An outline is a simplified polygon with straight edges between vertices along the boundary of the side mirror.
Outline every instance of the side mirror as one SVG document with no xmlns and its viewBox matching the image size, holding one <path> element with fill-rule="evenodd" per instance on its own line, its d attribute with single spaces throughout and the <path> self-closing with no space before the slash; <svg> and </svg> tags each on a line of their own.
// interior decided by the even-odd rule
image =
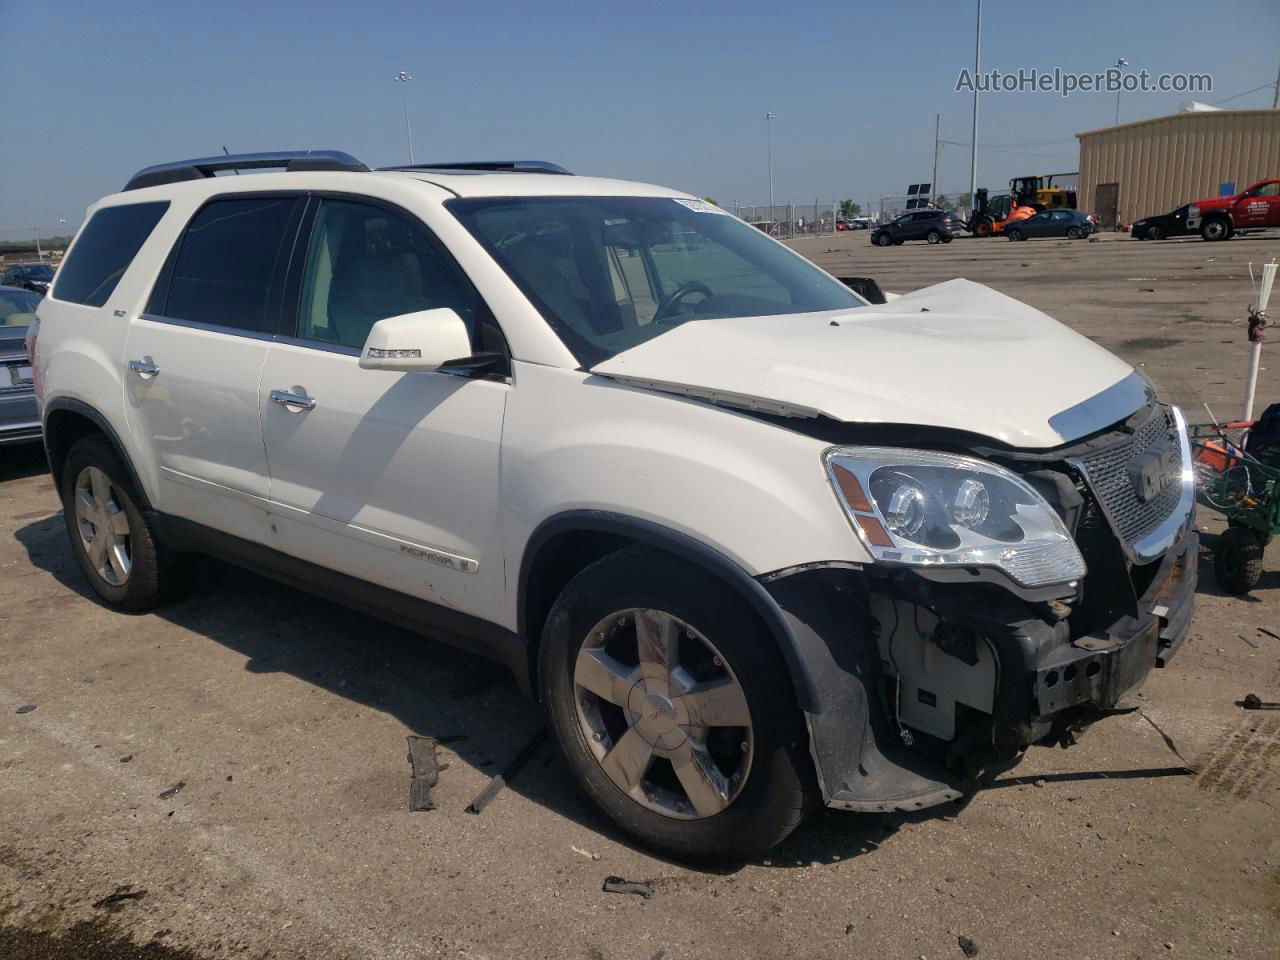
<svg viewBox="0 0 1280 960">
<path fill-rule="evenodd" d="M 379 369 L 403 372 L 414 371 L 430 372 L 453 360 L 470 357 L 472 350 L 469 333 L 462 318 L 452 308 L 438 308 L 381 319 L 373 325 L 360 355 L 359 366 L 364 369 Z"/>
</svg>

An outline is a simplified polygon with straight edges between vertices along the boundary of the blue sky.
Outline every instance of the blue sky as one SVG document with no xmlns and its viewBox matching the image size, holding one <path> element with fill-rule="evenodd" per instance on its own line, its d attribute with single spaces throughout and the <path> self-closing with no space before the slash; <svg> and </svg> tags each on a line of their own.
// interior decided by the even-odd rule
<svg viewBox="0 0 1280 960">
<path fill-rule="evenodd" d="M 391 75 L 407 69 L 417 159 L 521 158 L 553 159 L 578 172 L 654 181 L 712 196 L 723 204 L 761 202 L 768 196 L 764 111 L 774 111 L 774 192 L 778 202 L 853 197 L 862 203 L 931 176 L 934 112 L 942 113 L 942 139 L 968 142 L 971 96 L 953 91 L 960 69 L 972 65 L 974 0 L 908 2 L 664 2 L 522 3 L 298 2 L 0 1 L 6 40 L 0 75 L 7 117 L 0 156 L 0 230 L 81 219 L 85 206 L 149 163 L 214 153 L 316 147 L 346 149 L 373 166 L 407 160 L 400 88 Z M 1211 72 L 1215 101 L 1275 80 L 1280 63 L 1280 4 L 1273 0 L 1037 3 L 1024 0 L 984 0 L 983 67 L 1100 71 L 1120 56 L 1153 72 Z M 1001 186 L 1013 175 L 1076 169 L 1073 134 L 1113 122 L 1114 95 L 997 94 L 983 97 L 980 138 L 979 185 Z M 1134 94 L 1122 99 L 1122 120 L 1171 113 L 1187 94 Z M 968 189 L 968 147 L 944 146 L 938 179 L 943 190 Z M 1271 90 L 1261 90 L 1228 106 L 1270 107 Z"/>
</svg>

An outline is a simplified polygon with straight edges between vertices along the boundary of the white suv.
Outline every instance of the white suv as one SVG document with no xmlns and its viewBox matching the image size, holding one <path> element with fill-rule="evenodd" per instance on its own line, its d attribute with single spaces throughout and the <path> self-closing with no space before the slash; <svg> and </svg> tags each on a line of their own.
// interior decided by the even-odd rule
<svg viewBox="0 0 1280 960">
<path fill-rule="evenodd" d="M 210 552 L 501 660 L 541 703 L 567 762 L 591 798 L 637 838 L 686 857 L 749 856 L 778 843 L 818 803 L 854 811 L 916 810 L 956 798 L 1036 742 L 1061 742 L 1109 711 L 1179 648 L 1191 618 L 1198 551 L 1186 425 L 1128 365 L 1029 306 L 960 279 L 872 305 L 792 251 L 708 202 L 658 186 L 574 176 L 543 162 L 430 165 L 373 172 L 341 152 L 226 156 L 151 167 L 91 208 L 29 336 L 46 444 L 75 553 L 93 588 L 108 604 L 135 611 L 165 600 L 184 579 L 184 553 Z"/>
</svg>

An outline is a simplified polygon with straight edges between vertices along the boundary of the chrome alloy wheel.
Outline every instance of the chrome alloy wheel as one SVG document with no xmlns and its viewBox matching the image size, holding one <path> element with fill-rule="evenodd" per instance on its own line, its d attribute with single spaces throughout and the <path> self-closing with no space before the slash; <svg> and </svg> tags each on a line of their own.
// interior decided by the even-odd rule
<svg viewBox="0 0 1280 960">
<path fill-rule="evenodd" d="M 578 719 L 593 755 L 613 784 L 642 806 L 666 817 L 695 820 L 713 816 L 724 810 L 741 792 L 750 771 L 754 741 L 746 693 L 718 650 L 698 631 L 669 613 L 654 609 L 629 609 L 612 613 L 592 628 L 575 661 L 573 680 Z"/>
<path fill-rule="evenodd" d="M 130 530 L 127 515 L 110 480 L 104 472 L 95 466 L 86 466 L 76 478 L 74 493 L 74 507 L 77 526 L 85 553 L 90 563 L 102 579 L 111 586 L 122 586 L 127 580 L 131 571 Z"/>
</svg>

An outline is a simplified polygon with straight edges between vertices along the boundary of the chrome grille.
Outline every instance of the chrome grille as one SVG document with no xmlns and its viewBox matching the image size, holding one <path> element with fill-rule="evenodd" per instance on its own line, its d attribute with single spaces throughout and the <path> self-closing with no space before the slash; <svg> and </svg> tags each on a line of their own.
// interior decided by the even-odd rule
<svg viewBox="0 0 1280 960">
<path fill-rule="evenodd" d="M 1176 509 L 1182 493 L 1182 484 L 1172 482 L 1150 500 L 1144 501 L 1139 498 L 1127 469 L 1131 461 L 1145 452 L 1154 444 L 1166 437 L 1178 450 L 1179 440 L 1176 426 L 1166 407 L 1157 407 L 1150 418 L 1130 436 L 1115 445 L 1081 457 L 1080 461 L 1092 490 L 1104 509 L 1116 533 L 1128 544 L 1133 544 L 1154 531 Z"/>
</svg>

